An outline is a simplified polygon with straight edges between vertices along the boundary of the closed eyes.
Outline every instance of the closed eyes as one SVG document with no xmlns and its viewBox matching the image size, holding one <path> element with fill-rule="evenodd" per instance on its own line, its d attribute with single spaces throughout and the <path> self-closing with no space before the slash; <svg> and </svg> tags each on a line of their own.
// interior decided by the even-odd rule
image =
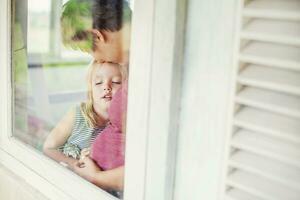
<svg viewBox="0 0 300 200">
<path fill-rule="evenodd" d="M 119 81 L 114 81 L 111 83 L 116 84 L 121 84 L 121 82 Z"/>
<path fill-rule="evenodd" d="M 112 81 L 112 84 L 118 84 L 119 85 L 123 83 L 120 81 Z M 100 82 L 96 82 L 95 85 L 99 85 L 103 84 L 103 81 L 98 81 Z"/>
</svg>

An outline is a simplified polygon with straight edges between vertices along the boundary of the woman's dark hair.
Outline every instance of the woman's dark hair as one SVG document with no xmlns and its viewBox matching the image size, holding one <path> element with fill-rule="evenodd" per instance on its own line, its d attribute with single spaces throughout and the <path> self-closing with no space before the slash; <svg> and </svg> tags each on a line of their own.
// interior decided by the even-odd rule
<svg viewBox="0 0 300 200">
<path fill-rule="evenodd" d="M 131 11 L 127 1 L 125 0 L 69 0 L 63 7 L 61 18 L 61 27 L 63 43 L 64 43 L 66 47 L 70 47 L 73 49 L 77 49 L 89 52 L 93 47 L 93 36 L 88 30 L 92 28 L 100 30 L 104 30 L 113 32 L 121 29 L 124 23 L 130 23 L 131 17 Z"/>
<path fill-rule="evenodd" d="M 93 27 L 94 29 L 103 30 L 114 32 L 114 31 L 118 31 L 122 28 L 122 24 L 130 21 L 131 17 L 131 11 L 129 7 L 128 2 L 124 0 L 93 0 L 92 11 L 93 23 Z"/>
</svg>

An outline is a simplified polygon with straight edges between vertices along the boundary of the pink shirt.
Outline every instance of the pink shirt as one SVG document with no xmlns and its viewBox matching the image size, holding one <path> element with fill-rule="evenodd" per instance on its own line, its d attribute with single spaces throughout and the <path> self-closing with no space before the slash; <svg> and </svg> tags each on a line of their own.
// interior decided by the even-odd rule
<svg viewBox="0 0 300 200">
<path fill-rule="evenodd" d="M 92 159 L 96 162 L 101 169 L 106 170 L 112 169 L 124 165 L 125 151 L 125 134 L 122 133 L 122 124 L 123 120 L 126 115 L 127 103 L 127 84 L 123 84 L 122 88 L 119 89 L 113 97 L 108 113 L 110 121 L 110 123 L 96 138 L 92 145 L 91 151 L 91 155 Z"/>
</svg>

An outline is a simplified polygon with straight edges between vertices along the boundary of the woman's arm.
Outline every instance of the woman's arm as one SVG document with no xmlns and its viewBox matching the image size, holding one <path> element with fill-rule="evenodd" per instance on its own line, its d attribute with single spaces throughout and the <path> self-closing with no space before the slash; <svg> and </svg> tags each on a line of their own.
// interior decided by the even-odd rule
<svg viewBox="0 0 300 200">
<path fill-rule="evenodd" d="M 71 134 L 75 119 L 75 110 L 73 109 L 67 113 L 56 126 L 50 133 L 47 138 L 45 142 L 44 141 L 43 150 L 44 154 L 57 161 L 58 162 L 63 162 L 67 164 L 72 170 L 75 164 L 76 164 L 77 160 L 73 158 L 65 156 L 63 153 L 58 150 L 58 148 L 64 145 Z"/>
<path fill-rule="evenodd" d="M 117 168 L 105 171 L 102 171 L 91 158 L 87 157 L 86 157 L 77 165 L 75 165 L 74 170 L 76 173 L 89 181 L 100 187 L 104 189 L 112 189 L 121 191 L 123 190 L 124 180 L 124 166 L 117 167 Z"/>
</svg>

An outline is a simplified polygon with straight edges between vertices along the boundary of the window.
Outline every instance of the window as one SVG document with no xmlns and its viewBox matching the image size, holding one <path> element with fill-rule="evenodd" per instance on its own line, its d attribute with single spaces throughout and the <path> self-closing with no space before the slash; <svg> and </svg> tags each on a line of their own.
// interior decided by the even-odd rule
<svg viewBox="0 0 300 200">
<path fill-rule="evenodd" d="M 1 163 L 23 178 L 51 199 L 115 199 L 114 197 L 94 186 L 57 163 L 53 162 L 41 153 L 41 144 L 46 134 L 60 116 L 57 111 L 52 113 L 51 103 L 59 104 L 74 98 L 79 101 L 78 94 L 71 93 L 61 94 L 67 90 L 78 89 L 78 85 L 60 87 L 56 86 L 49 86 L 45 74 L 46 69 L 54 69 L 59 65 L 85 65 L 91 59 L 87 55 L 80 57 L 75 53 L 70 53 L 56 42 L 60 40 L 58 32 L 59 27 L 54 25 L 58 18 L 58 14 L 54 11 L 63 3 L 59 1 L 45 1 L 45 5 L 40 8 L 44 15 L 38 12 L 33 1 L 13 1 L 5 0 L 0 3 L 1 9 L 1 24 L 0 41 L 1 49 L 5 49 L 0 59 L 1 69 L 0 77 L 1 97 L 1 141 Z M 182 50 L 181 37 L 177 34 L 182 32 L 184 12 L 178 15 L 177 3 L 172 1 L 154 3 L 154 1 L 143 2 L 136 1 L 134 5 L 133 28 L 133 35 L 129 83 L 129 106 L 127 122 L 126 151 L 125 199 L 139 199 L 148 198 L 152 195 L 157 183 L 164 184 L 174 171 L 169 172 L 164 164 L 175 156 L 168 151 L 168 145 L 174 145 L 175 141 L 169 142 L 170 134 L 169 123 L 173 124 L 178 111 L 177 100 L 171 99 L 178 96 L 176 85 L 180 85 L 179 78 L 175 78 L 180 70 L 180 60 L 174 55 Z M 32 37 L 28 34 L 37 34 L 47 38 L 49 37 L 49 41 L 40 46 L 27 43 Z M 156 140 L 158 134 L 161 138 L 160 143 L 160 156 L 155 158 Z M 172 187 L 167 191 L 161 189 L 155 194 L 162 197 L 173 194 Z M 42 134 L 41 138 L 35 141 L 31 140 L 32 135 L 23 136 L 25 132 Z M 33 14 L 45 19 L 45 23 L 35 22 Z M 165 113 L 158 118 L 153 114 L 159 111 Z M 14 18 L 18 8 L 22 8 L 19 17 Z M 166 41 L 168 45 L 163 47 L 160 45 L 161 41 Z M 175 22 L 178 17 L 182 21 L 179 25 Z M 164 82 L 157 91 L 159 81 Z M 17 20 L 26 22 L 14 25 Z M 148 132 L 154 133 L 149 139 Z M 36 70 L 31 76 L 31 68 Z M 14 100 L 19 101 L 14 106 Z M 44 115 L 34 109 L 39 109 Z M 164 16 L 169 15 L 168 21 Z M 175 59 L 178 65 L 174 66 Z M 40 128 L 46 131 L 41 133 Z M 136 126 L 138 120 L 140 127 Z M 21 43 L 13 43 L 17 40 Z M 177 44 L 178 48 L 172 48 Z M 24 51 L 27 46 L 28 52 Z M 11 63 L 10 54 L 13 59 Z M 32 130 L 28 131 L 30 125 Z M 163 94 L 164 99 L 160 100 Z M 82 74 L 77 75 L 82 78 Z M 145 176 L 146 172 L 150 176 Z M 40 95 L 37 99 L 36 95 Z M 32 105 L 33 109 L 29 109 Z"/>
<path fill-rule="evenodd" d="M 15 100 L 14 107 L 14 129 L 13 136 L 41 151 L 46 137 L 67 111 L 73 106 L 86 99 L 85 75 L 91 58 L 87 53 L 65 48 L 61 40 L 60 19 L 60 15 L 62 8 L 62 2 L 49 0 L 40 5 L 37 1 L 32 0 L 28 1 L 16 1 L 12 6 L 12 10 L 14 10 L 12 32 L 12 60 L 14 87 L 13 94 Z M 23 8 L 27 8 L 28 12 Z"/>
</svg>

